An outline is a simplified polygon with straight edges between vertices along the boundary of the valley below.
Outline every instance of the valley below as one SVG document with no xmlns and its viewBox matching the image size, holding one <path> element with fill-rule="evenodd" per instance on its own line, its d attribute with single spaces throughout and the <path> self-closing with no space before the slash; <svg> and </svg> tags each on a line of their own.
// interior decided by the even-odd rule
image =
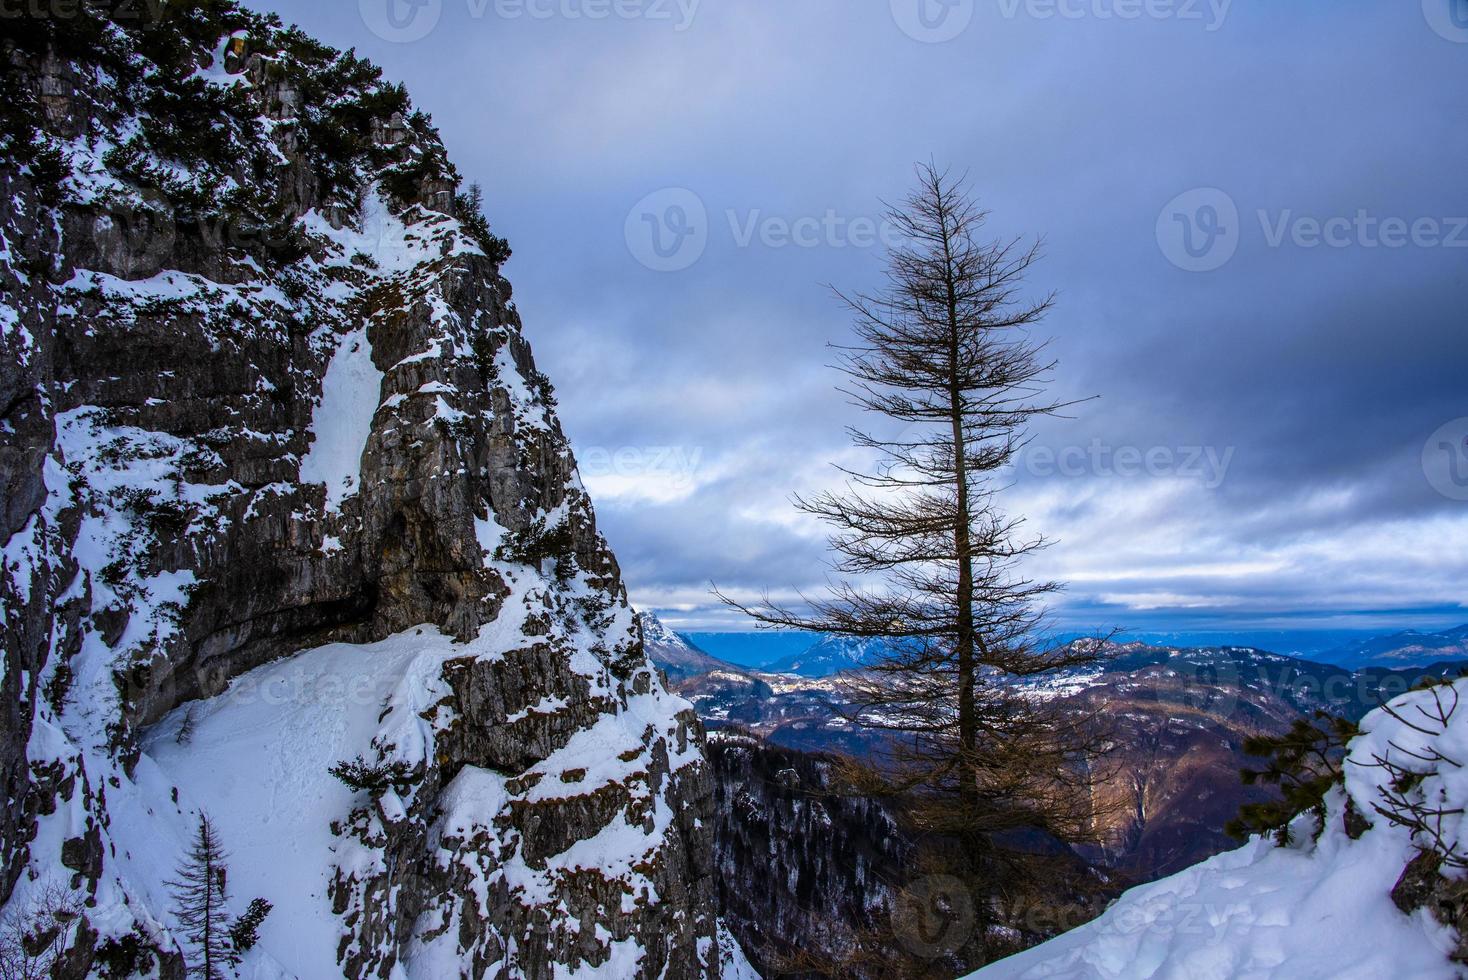
<svg viewBox="0 0 1468 980">
<path fill-rule="evenodd" d="M 847 692 L 852 670 L 880 652 L 870 646 L 819 640 L 803 655 L 782 657 L 768 669 L 744 668 L 711 656 L 646 613 L 642 615 L 649 654 L 675 692 L 690 700 L 709 733 L 710 760 L 719 788 L 718 849 L 723 881 L 721 914 L 766 976 L 947 976 L 982 964 L 961 962 L 948 951 L 903 942 L 901 901 L 927 878 L 909 863 L 914 848 L 897 815 L 879 801 L 853 796 L 837 777 L 839 757 L 869 758 L 888 735 L 863 726 Z M 1239 771 L 1261 763 L 1243 750 L 1251 737 L 1283 735 L 1295 721 L 1324 713 L 1353 720 L 1428 680 L 1459 677 L 1465 665 L 1454 660 L 1420 662 L 1442 646 L 1430 641 L 1411 653 L 1384 658 L 1403 667 L 1366 666 L 1355 670 L 1246 647 L 1185 648 L 1110 642 L 1101 661 L 1029 683 L 1032 696 L 1055 701 L 1076 713 L 1109 719 L 1112 746 L 1094 793 L 1103 844 L 1076 853 L 1104 882 L 1100 894 L 1114 898 L 1130 887 L 1163 878 L 1240 845 L 1224 829 L 1244 805 L 1275 798 L 1276 788 L 1244 785 Z M 1048 911 L 1024 945 L 1078 924 L 1099 912 L 1104 903 Z"/>
</svg>

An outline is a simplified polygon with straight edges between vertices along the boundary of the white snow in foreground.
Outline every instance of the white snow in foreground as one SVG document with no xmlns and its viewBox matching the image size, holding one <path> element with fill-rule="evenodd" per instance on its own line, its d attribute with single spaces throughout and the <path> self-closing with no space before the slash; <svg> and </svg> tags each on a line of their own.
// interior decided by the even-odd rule
<svg viewBox="0 0 1468 980">
<path fill-rule="evenodd" d="M 322 396 L 313 413 L 311 428 L 315 437 L 307 454 L 300 462 L 300 477 L 303 482 L 326 484 L 326 507 L 329 513 L 338 511 L 343 500 L 356 493 L 359 487 L 361 459 L 371 432 L 372 420 L 380 404 L 383 373 L 373 364 L 372 351 L 364 327 L 343 336 L 324 376 Z"/>
<path fill-rule="evenodd" d="M 1447 960 L 1457 936 L 1420 910 L 1410 917 L 1397 909 L 1389 894 L 1417 851 L 1406 829 L 1393 826 L 1373 810 L 1379 787 L 1390 777 L 1371 764 L 1378 755 L 1403 765 L 1413 762 L 1410 754 L 1431 757 L 1430 745 L 1466 768 L 1443 763 L 1420 784 L 1422 797 L 1451 810 L 1468 804 L 1468 680 L 1454 685 L 1464 702 L 1440 736 L 1425 735 L 1379 709 L 1362 720 L 1363 734 L 1351 743 L 1345 789 L 1332 792 L 1326 826 L 1318 841 L 1312 840 L 1313 818 L 1301 817 L 1290 848 L 1260 838 L 1173 876 L 1128 891 L 1100 919 L 972 974 L 970 980 L 1121 980 L 1387 980 L 1431 980 L 1468 976 L 1467 970 Z M 1416 708 L 1436 709 L 1431 692 L 1412 692 L 1390 703 L 1393 711 L 1431 729 Z M 1342 824 L 1347 792 L 1374 825 L 1357 840 L 1349 839 Z M 1460 816 L 1448 818 L 1446 837 L 1458 839 Z M 1435 768 L 1416 761 L 1410 768 L 1423 773 Z M 1446 687 L 1439 692 L 1449 705 L 1454 695 Z"/>
</svg>

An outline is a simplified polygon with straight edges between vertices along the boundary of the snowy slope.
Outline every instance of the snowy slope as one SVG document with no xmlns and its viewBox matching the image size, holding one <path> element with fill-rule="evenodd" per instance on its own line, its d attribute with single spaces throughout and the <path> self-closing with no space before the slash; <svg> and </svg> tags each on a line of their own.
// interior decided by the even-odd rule
<svg viewBox="0 0 1468 980">
<path fill-rule="evenodd" d="M 338 840 L 331 832 L 331 822 L 344 820 L 354 807 L 354 792 L 336 779 L 321 777 L 335 761 L 357 757 L 377 733 L 382 704 L 394 696 L 416 696 L 424 709 L 440 694 L 438 677 L 443 659 L 451 654 L 452 642 L 436 630 L 415 630 L 375 644 L 327 646 L 260 668 L 236 680 L 224 695 L 176 711 L 152 731 L 144 746 L 143 771 L 179 790 L 178 811 L 170 821 L 187 835 L 197 809 L 207 811 L 231 855 L 230 878 L 237 905 L 260 895 L 276 905 L 262 928 L 261 954 L 277 960 L 293 977 L 340 977 L 333 940 L 340 931 L 327 893 Z M 141 860 L 134 860 L 143 878 L 151 868 L 171 866 L 180 850 L 158 847 L 154 830 L 144 827 L 141 841 L 124 832 L 118 836 Z M 185 716 L 193 715 L 194 734 L 185 745 L 176 740 Z"/>
<path fill-rule="evenodd" d="M 367 745 L 391 743 L 406 762 L 430 752 L 445 721 L 435 707 L 450 694 L 442 678 L 445 664 L 468 657 L 497 659 L 504 638 L 490 631 L 465 647 L 431 627 L 419 627 L 374 644 L 333 644 L 263 667 L 235 680 L 224 695 L 177 710 L 150 732 L 140 768 L 140 794 L 156 802 L 179 792 L 177 806 L 144 822 L 123 821 L 114 832 L 143 881 L 175 863 L 199 809 L 209 814 L 232 856 L 230 882 L 240 912 L 251 897 L 264 897 L 276 905 L 249 960 L 257 976 L 342 977 L 335 955 L 342 925 L 331 909 L 330 886 L 337 868 L 370 856 L 332 832 L 367 796 L 323 774 L 337 761 L 354 758 Z M 591 870 L 637 877 L 634 867 L 661 847 L 667 816 L 647 827 L 616 819 L 603 833 L 532 869 L 519 854 L 514 834 L 507 836 L 484 888 L 507 887 L 527 901 L 544 901 L 563 874 Z M 565 769 L 592 764 L 580 784 L 591 789 L 629 780 L 631 766 L 611 750 L 638 749 L 646 727 L 666 717 L 668 696 L 656 687 L 543 761 L 536 770 L 558 778 Z M 473 827 L 493 827 L 512 806 L 555 794 L 561 779 L 511 781 L 487 770 L 466 766 L 445 792 L 436 833 L 449 840 Z M 447 943 L 421 943 L 394 976 L 427 979 L 458 973 L 452 935 Z M 623 976 L 638 956 L 629 948 L 630 958 L 579 975 Z M 697 764 L 702 754 L 689 742 L 671 769 Z M 407 807 L 390 792 L 378 807 L 384 814 L 405 813 Z M 187 717 L 193 731 L 184 743 L 178 737 Z M 465 858 L 445 845 L 442 861 Z M 738 959 L 730 952 L 730 976 L 738 976 Z"/>
<path fill-rule="evenodd" d="M 1380 709 L 1362 720 L 1363 734 L 1350 744 L 1345 785 L 1332 791 L 1325 826 L 1316 840 L 1314 817 L 1298 817 L 1292 846 L 1282 847 L 1260 838 L 1176 875 L 1129 891 L 1098 919 L 1049 942 L 976 972 L 976 980 L 1077 980 L 1134 978 L 1154 980 L 1382 980 L 1432 980 L 1468 976 L 1449 956 L 1459 941 L 1456 933 L 1419 908 L 1404 914 L 1392 898 L 1406 867 L 1429 842 L 1383 816 L 1375 807 L 1388 806 L 1392 777 L 1378 763 L 1383 759 L 1417 774 L 1406 791 L 1409 801 L 1453 812 L 1468 803 L 1468 741 L 1468 705 L 1453 711 L 1459 695 L 1468 696 L 1468 680 L 1453 686 L 1407 694 L 1388 705 L 1400 718 Z M 1463 816 L 1449 813 L 1444 822 L 1444 844 L 1459 854 Z M 1372 823 L 1356 840 L 1344 829 L 1348 803 Z M 1447 708 L 1447 724 L 1437 721 L 1439 702 Z"/>
</svg>

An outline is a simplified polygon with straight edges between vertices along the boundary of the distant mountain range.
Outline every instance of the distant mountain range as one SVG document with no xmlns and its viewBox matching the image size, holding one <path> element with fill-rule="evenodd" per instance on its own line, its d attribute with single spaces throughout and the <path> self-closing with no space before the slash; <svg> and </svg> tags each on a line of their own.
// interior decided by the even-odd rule
<svg viewBox="0 0 1468 980">
<path fill-rule="evenodd" d="M 689 675 L 719 668 L 742 673 L 792 674 L 810 678 L 831 677 L 841 672 L 868 666 L 881 656 L 887 641 L 782 632 L 755 632 L 740 634 L 685 634 L 674 631 L 651 612 L 638 613 L 649 652 L 655 663 L 676 680 Z M 719 647 L 724 656 L 716 656 L 703 647 L 704 642 Z"/>
<path fill-rule="evenodd" d="M 1438 632 L 1407 631 L 1366 637 L 1346 631 L 1256 631 L 1193 633 L 1128 633 L 1123 639 L 1167 649 L 1239 647 L 1264 650 L 1299 659 L 1355 670 L 1367 667 L 1402 668 L 1422 667 L 1443 661 L 1468 659 L 1468 625 Z M 738 669 L 820 678 L 867 666 L 881 655 L 883 641 L 785 632 L 706 633 L 678 634 L 659 623 L 661 642 L 673 649 L 680 643 Z"/>
<path fill-rule="evenodd" d="M 740 632 L 685 631 L 680 634 L 690 643 L 720 660 L 746 668 L 761 669 L 767 664 L 802 653 L 821 639 L 821 635 L 787 630 L 747 630 Z"/>
<path fill-rule="evenodd" d="M 825 637 L 803 652 L 765 664 L 762 669 L 768 673 L 789 674 L 814 678 L 829 677 L 844 671 L 863 668 L 881 659 L 889 644 L 887 640 L 870 638 Z"/>
<path fill-rule="evenodd" d="M 1362 640 L 1320 655 L 1318 659 L 1348 669 L 1358 669 L 1366 667 L 1405 668 L 1426 666 L 1441 661 L 1468 659 L 1468 624 L 1451 630 L 1433 633 L 1424 633 L 1413 630 Z"/>
</svg>

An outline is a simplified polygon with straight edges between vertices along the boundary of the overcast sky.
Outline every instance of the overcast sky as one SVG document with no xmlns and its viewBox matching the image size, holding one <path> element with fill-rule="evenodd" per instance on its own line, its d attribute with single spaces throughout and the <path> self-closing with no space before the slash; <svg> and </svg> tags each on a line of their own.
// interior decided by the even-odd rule
<svg viewBox="0 0 1468 980">
<path fill-rule="evenodd" d="M 1444 626 L 1468 619 L 1468 152 L 1468 2 L 1407 0 L 1391 3 L 1254 0 L 288 0 L 257 1 L 326 41 L 372 58 L 433 116 L 461 172 L 484 186 L 491 223 L 515 248 L 506 272 L 635 601 L 685 630 L 743 627 L 709 599 L 710 581 L 738 595 L 820 588 L 828 573 L 823 531 L 795 513 L 788 495 L 833 482 L 832 461 L 853 461 L 843 427 L 860 419 L 836 391 L 825 344 L 848 337 L 849 319 L 825 286 L 872 287 L 881 271 L 881 200 L 903 196 L 919 158 L 966 171 L 997 236 L 1042 235 L 1047 245 L 1031 285 L 1060 295 L 1049 321 L 1060 396 L 1098 396 L 1071 419 L 1043 425 L 1005 503 L 1055 542 L 1031 570 L 1069 583 L 1053 611 L 1062 626 L 1154 629 Z"/>
</svg>

